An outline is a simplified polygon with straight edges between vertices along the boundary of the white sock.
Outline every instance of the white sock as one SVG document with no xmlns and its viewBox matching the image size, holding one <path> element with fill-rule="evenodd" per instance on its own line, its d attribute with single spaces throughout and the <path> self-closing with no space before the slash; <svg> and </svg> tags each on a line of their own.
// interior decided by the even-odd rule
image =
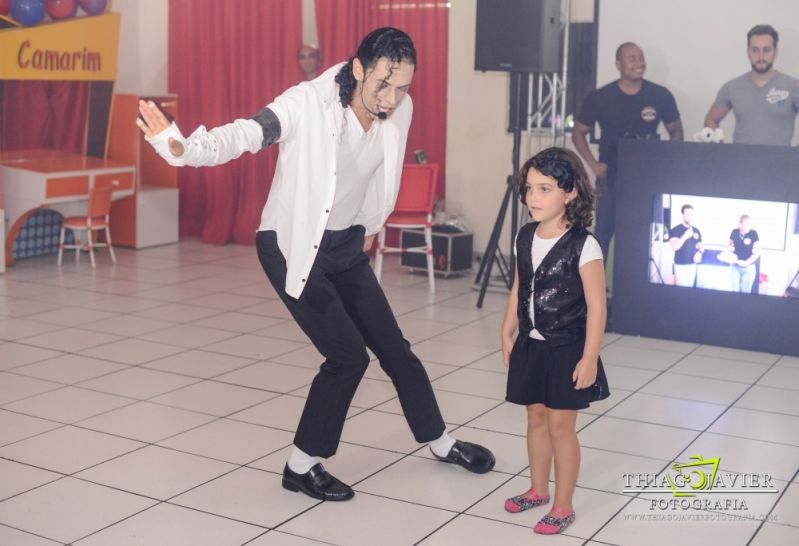
<svg viewBox="0 0 799 546">
<path fill-rule="evenodd" d="M 449 436 L 448 432 L 445 430 L 439 438 L 427 443 L 435 455 L 442 457 L 446 457 L 455 443 L 455 439 Z"/>
<path fill-rule="evenodd" d="M 287 464 L 292 471 L 299 474 L 305 474 L 314 466 L 319 462 L 316 457 L 311 456 L 307 454 L 294 445 L 289 459 Z"/>
</svg>

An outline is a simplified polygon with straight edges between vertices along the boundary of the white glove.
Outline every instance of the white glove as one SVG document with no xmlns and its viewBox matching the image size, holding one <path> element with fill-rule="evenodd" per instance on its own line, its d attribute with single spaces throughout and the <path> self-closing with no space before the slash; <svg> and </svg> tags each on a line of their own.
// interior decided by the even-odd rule
<svg viewBox="0 0 799 546">
<path fill-rule="evenodd" d="M 218 165 L 218 140 L 214 134 L 206 130 L 205 126 L 200 125 L 188 138 L 184 138 L 174 121 L 168 128 L 148 140 L 160 156 L 173 166 L 190 166 L 197 167 Z M 182 156 L 176 156 L 171 153 L 168 142 L 170 137 L 181 143 L 184 149 Z M 240 151 L 233 157 L 239 157 Z"/>
<path fill-rule="evenodd" d="M 145 138 L 153 147 L 158 154 L 169 164 L 173 166 L 185 166 L 185 151 L 183 156 L 177 157 L 171 153 L 168 142 L 170 137 L 183 144 L 184 150 L 186 149 L 186 141 L 175 122 L 172 122 L 170 126 L 153 137 L 149 138 L 145 136 Z"/>
<path fill-rule="evenodd" d="M 705 127 L 693 135 L 693 139 L 697 142 L 711 143 L 718 143 L 722 142 L 724 138 L 724 134 L 723 130 L 719 127 L 714 129 L 709 127 Z"/>
<path fill-rule="evenodd" d="M 705 127 L 693 135 L 693 139 L 697 142 L 703 142 L 705 143 L 713 141 L 714 131 L 711 127 Z"/>
</svg>

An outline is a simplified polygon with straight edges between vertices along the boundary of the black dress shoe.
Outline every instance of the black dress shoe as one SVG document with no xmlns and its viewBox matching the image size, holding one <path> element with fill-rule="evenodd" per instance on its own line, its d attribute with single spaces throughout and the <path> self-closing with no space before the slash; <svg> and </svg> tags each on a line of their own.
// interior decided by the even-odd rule
<svg viewBox="0 0 799 546">
<path fill-rule="evenodd" d="M 440 457 L 433 453 L 436 458 L 442 461 L 459 465 L 471 472 L 481 474 L 489 472 L 495 466 L 495 458 L 491 451 L 484 447 L 473 443 L 460 441 L 456 440 L 453 446 L 446 457 Z"/>
<path fill-rule="evenodd" d="M 317 463 L 306 474 L 299 474 L 292 471 L 286 463 L 283 474 L 282 485 L 285 489 L 296 492 L 301 491 L 311 497 L 322 500 L 335 501 L 343 501 L 351 499 L 354 495 L 352 488 L 328 473 L 323 467 L 321 463 Z"/>
</svg>

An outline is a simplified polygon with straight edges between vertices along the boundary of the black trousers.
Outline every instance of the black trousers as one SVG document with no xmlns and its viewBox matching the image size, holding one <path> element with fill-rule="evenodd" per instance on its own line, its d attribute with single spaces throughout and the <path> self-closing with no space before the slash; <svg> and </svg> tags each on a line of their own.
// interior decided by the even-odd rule
<svg viewBox="0 0 799 546">
<path fill-rule="evenodd" d="M 594 233 L 600 244 L 607 264 L 610 244 L 615 231 L 615 211 L 616 205 L 615 182 L 612 177 L 597 178 L 597 195 L 596 218 L 594 229 Z"/>
<path fill-rule="evenodd" d="M 312 383 L 293 443 L 311 456 L 330 457 L 336 452 L 349 406 L 369 363 L 367 347 L 372 350 L 395 387 L 406 419 L 416 440 L 421 443 L 432 441 L 443 434 L 445 425 L 436 401 L 430 381 L 421 362 L 411 351 L 409 342 L 405 340 L 382 290 L 369 264 L 368 256 L 363 252 L 364 230 L 363 226 L 354 226 L 346 230 L 325 232 L 315 261 L 299 300 L 285 294 L 286 261 L 278 247 L 276 233 L 272 231 L 259 231 L 256 240 L 259 259 L 268 278 L 297 323 L 325 359 Z"/>
</svg>

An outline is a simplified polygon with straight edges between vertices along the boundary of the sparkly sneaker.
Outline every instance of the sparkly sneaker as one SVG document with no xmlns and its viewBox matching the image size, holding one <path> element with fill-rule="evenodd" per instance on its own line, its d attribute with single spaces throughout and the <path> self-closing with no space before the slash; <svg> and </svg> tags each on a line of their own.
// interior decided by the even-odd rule
<svg viewBox="0 0 799 546">
<path fill-rule="evenodd" d="M 533 529 L 535 533 L 549 535 L 559 534 L 575 521 L 575 511 L 568 512 L 554 506 L 552 511 L 546 515 L 537 523 Z"/>
<path fill-rule="evenodd" d="M 518 513 L 547 503 L 551 500 L 549 495 L 543 496 L 540 495 L 532 489 L 521 495 L 506 499 L 504 507 L 507 512 L 514 513 Z"/>
</svg>

